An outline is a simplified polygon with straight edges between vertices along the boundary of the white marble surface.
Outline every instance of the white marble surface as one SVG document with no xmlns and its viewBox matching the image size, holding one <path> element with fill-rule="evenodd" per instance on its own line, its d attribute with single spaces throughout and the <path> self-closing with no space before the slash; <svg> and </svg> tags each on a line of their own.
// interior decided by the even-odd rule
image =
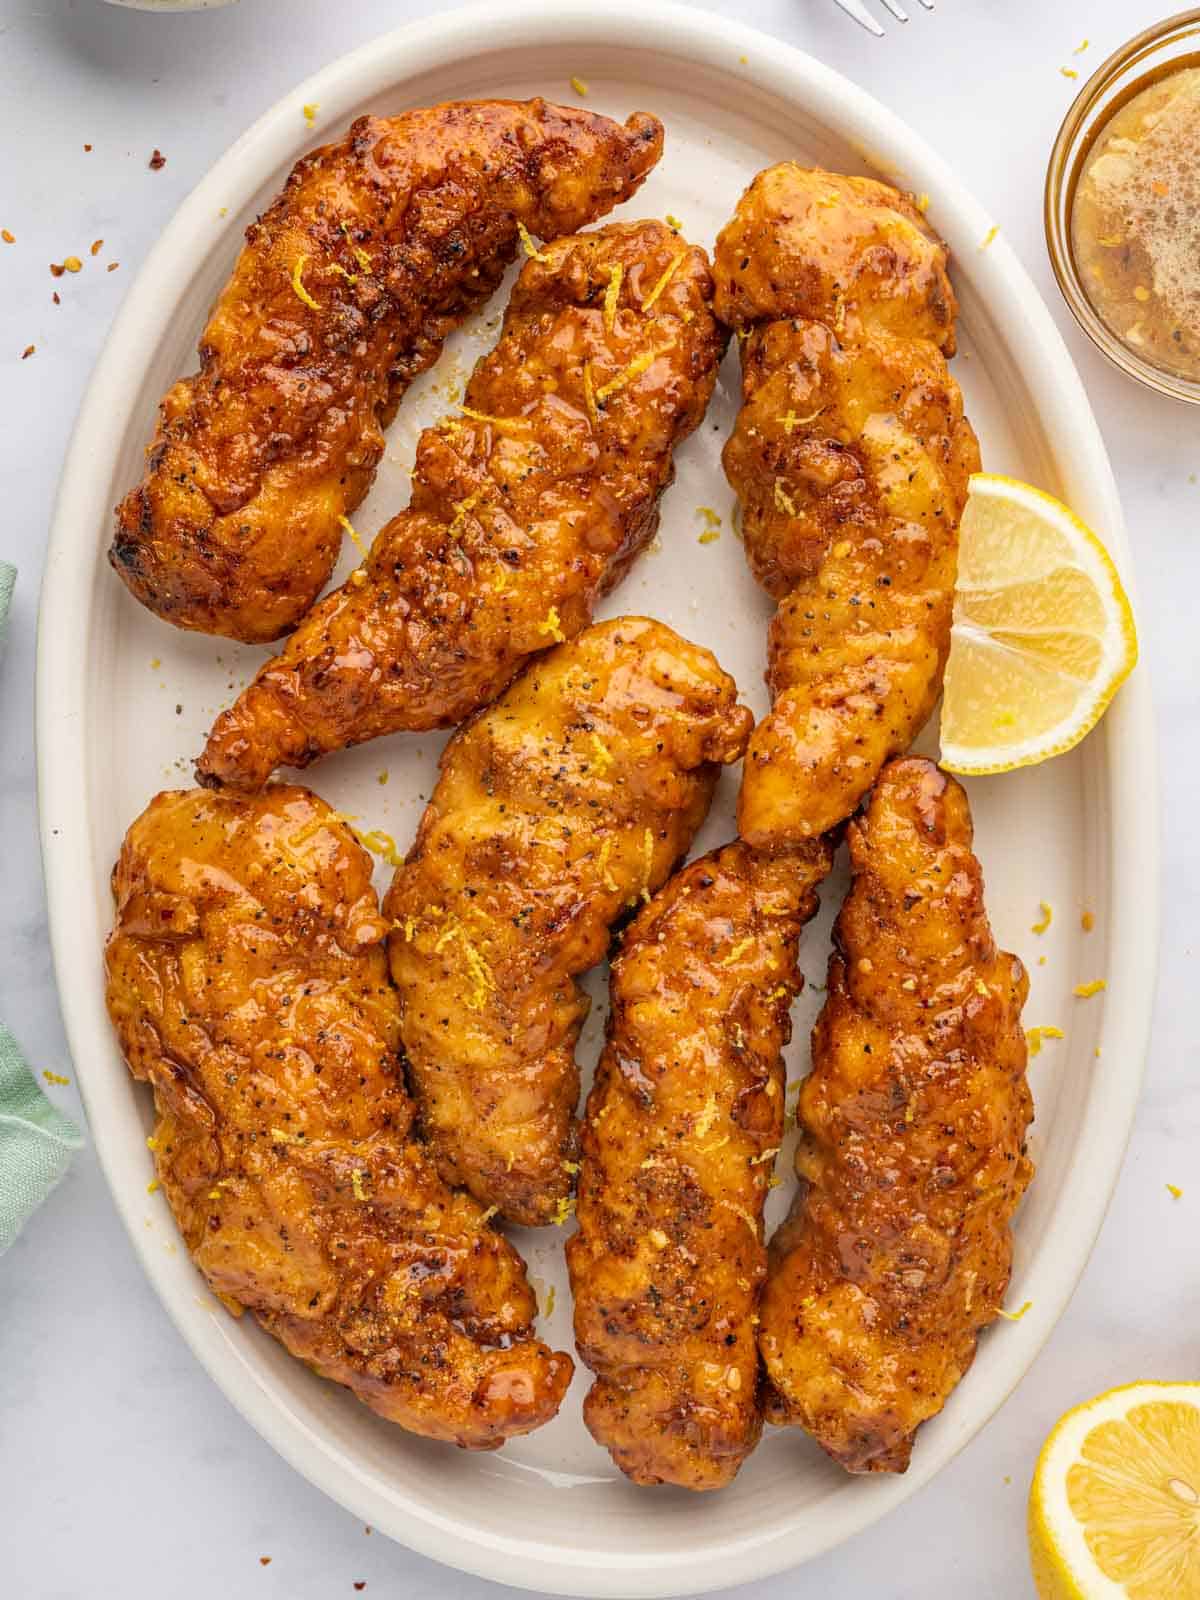
<svg viewBox="0 0 1200 1600">
<path fill-rule="evenodd" d="M 998 1417 L 936 1482 L 886 1522 L 801 1572 L 735 1592 L 761 1600 L 799 1593 L 941 1600 L 1032 1595 L 1024 1554 L 1024 1494 L 1038 1444 L 1061 1410 L 1099 1389 L 1140 1377 L 1197 1377 L 1200 1096 L 1191 994 L 1200 866 L 1192 815 L 1200 769 L 1194 583 L 1200 588 L 1200 436 L 1195 412 L 1136 390 L 1095 356 L 1057 300 L 1044 255 L 1040 217 L 1044 157 L 1074 88 L 1059 67 L 1086 69 L 1165 8 L 1148 0 L 942 0 L 938 10 L 875 42 L 823 0 L 728 0 L 715 5 L 811 51 L 868 87 L 948 154 L 1003 227 L 1046 294 L 1088 383 L 1119 477 L 1137 560 L 1143 657 L 1153 677 L 1163 749 L 1166 900 L 1160 991 L 1144 1097 L 1117 1195 L 1086 1277 L 1048 1347 Z M 5 501 L 0 554 L 18 563 L 20 576 L 0 690 L 0 1012 L 37 1065 L 72 1075 L 57 1011 L 36 843 L 32 705 L 36 593 L 57 472 L 81 392 L 113 314 L 158 231 L 195 180 L 261 110 L 327 59 L 435 5 L 388 0 L 245 0 L 225 11 L 165 18 L 112 9 L 96 0 L 0 0 L 0 222 L 17 240 L 0 248 L 0 381 Z M 0 1265 L 0 1589 L 14 1600 L 208 1600 L 217 1595 L 315 1600 L 356 1593 L 481 1600 L 504 1592 L 416 1557 L 364 1528 L 302 1481 L 243 1423 L 191 1358 L 143 1280 L 90 1150 Z M 54 281 L 46 267 L 75 252 L 85 271 Z M 168 158 L 160 172 L 146 165 L 156 145 Z M 73 1085 L 55 1096 L 79 1115 Z"/>
</svg>

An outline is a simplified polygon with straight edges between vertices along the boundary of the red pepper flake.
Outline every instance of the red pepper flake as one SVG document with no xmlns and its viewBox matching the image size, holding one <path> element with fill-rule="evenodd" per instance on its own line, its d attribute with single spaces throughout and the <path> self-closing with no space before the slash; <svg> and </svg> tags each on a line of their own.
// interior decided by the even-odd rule
<svg viewBox="0 0 1200 1600">
<path fill-rule="evenodd" d="M 166 165 L 166 158 L 157 147 L 153 151 L 148 164 L 150 169 L 157 171 Z"/>
<path fill-rule="evenodd" d="M 366 1588 L 366 1580 L 362 1581 L 353 1581 L 353 1587 L 355 1590 L 360 1592 Z"/>
<path fill-rule="evenodd" d="M 61 305 L 61 300 L 57 291 L 52 291 L 52 298 L 54 305 Z"/>
<path fill-rule="evenodd" d="M 85 153 L 89 153 L 92 151 L 93 147 L 91 143 L 86 143 L 82 146 Z"/>
<path fill-rule="evenodd" d="M 93 257 L 97 255 L 103 246 L 104 241 L 101 237 L 92 242 L 90 249 L 90 253 Z"/>
<path fill-rule="evenodd" d="M 15 244 L 15 237 L 7 227 L 0 230 L 0 236 L 6 244 Z"/>
<path fill-rule="evenodd" d="M 66 270 L 65 265 L 58 263 L 51 263 L 49 269 L 52 275 L 56 278 L 62 277 Z"/>
<path fill-rule="evenodd" d="M 272 1558 L 269 1556 L 260 1556 L 259 1559 L 260 1565 L 264 1567 L 268 1566 L 271 1562 Z"/>
<path fill-rule="evenodd" d="M 113 272 L 119 268 L 119 262 L 114 261 L 107 265 L 106 271 L 110 273 Z"/>
<path fill-rule="evenodd" d="M 23 350 L 21 358 L 22 360 L 26 360 L 35 353 L 36 346 L 34 344 L 30 344 Z"/>
</svg>

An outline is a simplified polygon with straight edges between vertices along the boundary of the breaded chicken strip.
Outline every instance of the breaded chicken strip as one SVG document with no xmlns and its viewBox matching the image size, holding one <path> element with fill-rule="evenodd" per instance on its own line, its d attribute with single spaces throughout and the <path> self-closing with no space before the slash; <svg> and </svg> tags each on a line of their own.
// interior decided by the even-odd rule
<svg viewBox="0 0 1200 1600">
<path fill-rule="evenodd" d="M 768 858 L 738 841 L 693 863 L 670 880 L 628 929 L 613 969 L 608 1038 L 587 1106 L 578 1205 L 579 1230 L 567 1243 L 579 1354 L 597 1376 L 583 1408 L 588 1428 L 626 1474 L 639 1484 L 671 1483 L 695 1490 L 718 1489 L 732 1480 L 762 1433 L 755 1309 L 766 1270 L 762 1212 L 784 1126 L 783 1048 L 791 1034 L 789 1007 L 802 982 L 796 963 L 800 930 L 817 908 L 816 890 L 830 868 L 830 846 L 820 839 Z"/>
<path fill-rule="evenodd" d="M 465 726 L 445 748 L 438 782 L 405 865 L 399 868 L 383 909 L 392 922 L 390 965 L 401 1003 L 401 1035 L 422 1124 L 446 1181 L 461 1185 L 514 1222 L 532 1225 L 565 1220 L 574 1184 L 579 1078 L 574 1049 L 589 1003 L 573 980 L 604 957 L 613 924 L 661 885 L 684 854 L 708 810 L 720 765 L 739 758 L 750 730 L 750 713 L 736 703 L 736 686 L 709 654 L 656 621 L 624 617 L 591 628 L 532 664 L 499 701 Z"/>
<path fill-rule="evenodd" d="M 447 1190 L 412 1130 L 413 1112 L 397 1058 L 399 1008 L 388 975 L 370 858 L 326 805 L 305 789 L 275 786 L 250 801 L 181 790 L 160 794 L 129 830 L 112 877 L 118 918 L 106 950 L 109 1013 L 132 1073 L 153 1086 L 159 1118 L 151 1142 L 160 1180 L 193 1258 L 215 1293 L 236 1316 L 246 1309 L 292 1353 L 407 1430 L 474 1449 L 492 1449 L 554 1417 L 571 1376 L 573 1362 L 532 1337 L 535 1302 L 519 1257 L 469 1196 Z"/>
<path fill-rule="evenodd" d="M 826 832 L 851 814 L 887 759 L 906 750 L 937 703 L 950 638 L 958 526 L 979 450 L 944 358 L 953 353 L 956 303 L 947 275 L 947 251 L 909 197 L 870 179 L 839 176 L 784 163 L 758 175 L 717 242 L 717 313 L 742 335 L 743 407 L 723 455 L 727 477 L 741 498 L 746 550 L 754 575 L 780 603 L 769 633 L 767 678 L 773 705 L 751 740 L 739 806 L 739 832 L 752 843 L 769 847 Z"/>
<path fill-rule="evenodd" d="M 539 236 L 556 237 L 596 220 L 633 193 L 661 155 L 662 127 L 641 113 L 622 126 L 592 113 L 535 100 L 450 103 L 389 118 L 361 117 L 341 141 L 316 150 L 296 164 L 282 192 L 246 233 L 246 244 L 200 338 L 200 372 L 175 384 L 162 402 L 144 479 L 119 505 L 110 562 L 140 602 L 176 625 L 251 641 L 274 640 L 298 623 L 328 581 L 342 543 L 342 519 L 365 497 L 383 449 L 383 433 L 410 382 L 436 360 L 446 336 L 493 292 L 516 251 L 520 224 Z"/>
<path fill-rule="evenodd" d="M 657 529 L 659 498 L 673 477 L 672 449 L 701 422 L 727 338 L 712 316 L 708 257 L 659 222 L 648 220 L 557 241 L 527 263 L 513 292 L 499 343 L 476 367 L 458 414 L 421 434 L 410 506 L 379 533 L 364 569 L 322 602 L 214 728 L 197 769 L 201 782 L 255 789 L 277 765 L 303 766 L 325 753 L 392 732 L 454 725 L 502 691 L 525 658 L 586 627 L 596 598 L 614 585 Z"/>
<path fill-rule="evenodd" d="M 909 758 L 886 767 L 861 818 L 849 826 L 853 886 L 837 920 L 826 1002 L 813 1034 L 813 1069 L 800 1095 L 799 1191 L 789 1218 L 772 1239 L 759 1339 L 772 1390 L 767 1419 L 804 1427 L 849 1472 L 905 1471 L 918 1425 L 939 1411 L 974 1357 L 978 1332 L 996 1318 L 1010 1278 L 1012 1248 L 1010 1221 L 1034 1171 L 1024 1149 L 1033 1106 L 1025 1078 L 1026 1044 L 1020 1017 L 1029 982 L 1020 960 L 997 949 L 989 927 L 963 788 L 926 760 Z"/>
</svg>

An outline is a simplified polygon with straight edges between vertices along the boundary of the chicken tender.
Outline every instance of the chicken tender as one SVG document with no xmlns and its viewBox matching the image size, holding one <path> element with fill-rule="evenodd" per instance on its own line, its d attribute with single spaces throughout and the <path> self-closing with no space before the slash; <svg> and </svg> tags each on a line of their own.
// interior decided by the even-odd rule
<svg viewBox="0 0 1200 1600">
<path fill-rule="evenodd" d="M 739 804 L 739 831 L 749 842 L 769 847 L 823 833 L 850 816 L 888 759 L 907 749 L 936 704 L 949 647 L 959 524 L 979 449 L 944 359 L 954 351 L 955 298 L 947 275 L 947 251 L 911 200 L 883 183 L 782 164 L 758 175 L 718 240 L 715 265 L 717 313 L 742 335 L 743 406 L 723 455 L 726 474 L 741 500 L 746 552 L 754 574 L 779 604 L 769 632 L 767 678 L 773 705 L 751 739 Z"/>
<path fill-rule="evenodd" d="M 108 1009 L 130 1070 L 153 1087 L 158 1118 L 152 1139 L 158 1176 L 191 1253 L 213 1291 L 236 1316 L 248 1309 L 289 1351 L 407 1430 L 474 1449 L 492 1449 L 543 1424 L 557 1413 L 573 1364 L 532 1337 L 536 1305 L 520 1258 L 470 1196 L 447 1189 L 412 1130 L 413 1111 L 398 1061 L 398 1004 L 387 975 L 383 921 L 371 883 L 371 859 L 324 803 L 304 789 L 276 786 L 250 801 L 187 790 L 160 794 L 128 831 L 113 877 L 118 921 L 107 945 Z"/>
<path fill-rule="evenodd" d="M 367 493 L 383 449 L 383 434 L 410 382 L 438 358 L 444 339 L 493 292 L 516 251 L 520 225 L 545 238 L 575 231 L 631 195 L 662 154 L 662 127 L 653 117 L 637 114 L 624 127 L 593 113 L 536 100 L 451 103 L 390 118 L 360 117 L 341 141 L 316 150 L 297 163 L 282 192 L 246 233 L 246 244 L 200 338 L 200 372 L 175 384 L 163 400 L 143 480 L 120 504 L 109 560 L 141 603 L 178 626 L 254 642 L 274 640 L 294 626 L 310 607 L 333 571 L 346 517 Z"/>
<path fill-rule="evenodd" d="M 624 1472 L 638 1484 L 672 1483 L 695 1491 L 719 1488 L 731 1481 L 762 1433 L 755 1309 L 766 1270 L 762 1212 L 784 1126 L 784 1048 L 791 1033 L 789 1007 L 802 982 L 796 963 L 800 930 L 817 908 L 816 889 L 830 868 L 830 846 L 820 839 L 768 857 L 738 841 L 693 863 L 670 880 L 628 929 L 613 970 L 608 1038 L 586 1109 L 578 1205 L 579 1230 L 567 1243 L 579 1354 L 598 1376 L 583 1407 L 587 1426 Z"/>
<path fill-rule="evenodd" d="M 303 766 L 325 753 L 391 732 L 453 726 L 504 690 L 525 658 L 586 627 L 596 598 L 614 585 L 657 529 L 659 498 L 673 477 L 672 449 L 700 423 L 710 398 L 726 338 L 712 315 L 708 256 L 651 220 L 557 241 L 527 262 L 515 288 L 498 346 L 477 365 L 458 415 L 421 434 L 410 506 L 379 533 L 365 567 L 324 600 L 215 726 L 197 770 L 201 783 L 254 789 L 279 765 Z"/>
<path fill-rule="evenodd" d="M 514 1222 L 532 1225 L 565 1220 L 576 1166 L 579 1077 L 574 1050 L 589 1002 L 573 980 L 604 957 L 613 924 L 658 888 L 681 859 L 708 810 L 720 766 L 741 756 L 752 720 L 712 655 L 647 618 L 623 618 L 593 627 L 532 664 L 500 700 L 460 730 L 443 754 L 439 779 L 406 863 L 398 871 L 383 909 L 392 922 L 390 965 L 401 1003 L 401 1035 L 422 1124 L 446 1181 L 460 1185 Z"/>
<path fill-rule="evenodd" d="M 836 925 L 826 1001 L 813 1033 L 813 1071 L 803 1087 L 798 1114 L 803 1136 L 796 1160 L 801 1185 L 789 1218 L 772 1239 L 758 1341 L 772 1388 L 767 1419 L 804 1426 L 834 1459 L 851 1472 L 905 1471 L 918 1425 L 939 1411 L 974 1357 L 978 1332 L 996 1318 L 1010 1278 L 1012 1248 L 1010 1221 L 1034 1171 L 1024 1146 L 1032 1114 L 1021 1013 L 1029 982 L 1020 960 L 996 949 L 987 919 L 967 800 L 961 787 L 929 762 L 911 757 L 886 767 L 861 818 L 848 829 L 854 882 Z"/>
</svg>

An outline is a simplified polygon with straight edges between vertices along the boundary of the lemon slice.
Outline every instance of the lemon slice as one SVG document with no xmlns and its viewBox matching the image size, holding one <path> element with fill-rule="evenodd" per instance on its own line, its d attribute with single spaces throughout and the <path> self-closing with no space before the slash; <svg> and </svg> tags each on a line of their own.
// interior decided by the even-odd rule
<svg viewBox="0 0 1200 1600">
<path fill-rule="evenodd" d="M 1059 501 L 1027 484 L 999 475 L 974 474 L 963 519 L 951 649 L 946 672 L 941 722 L 942 765 L 967 775 L 997 772 L 1034 764 L 1072 748 L 1094 726 L 1138 657 L 1131 607 L 1109 555 L 1095 535 Z"/>
<path fill-rule="evenodd" d="M 1116 1388 L 1067 1413 L 1054 1428 L 1040 1454 L 1031 1489 L 1029 1509 L 1030 1554 L 1036 1588 L 1043 1600 L 1200 1600 L 1200 1383 L 1143 1383 Z"/>
</svg>

